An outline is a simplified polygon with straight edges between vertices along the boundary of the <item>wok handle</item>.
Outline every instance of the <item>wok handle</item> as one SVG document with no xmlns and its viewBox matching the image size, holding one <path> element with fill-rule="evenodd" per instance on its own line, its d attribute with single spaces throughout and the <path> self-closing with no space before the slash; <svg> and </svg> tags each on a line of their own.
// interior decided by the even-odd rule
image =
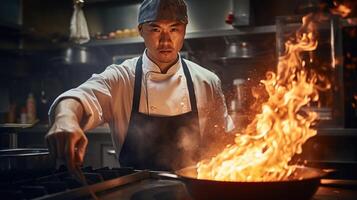
<svg viewBox="0 0 357 200">
<path fill-rule="evenodd" d="M 177 180 L 181 180 L 183 179 L 179 176 L 171 172 L 165 171 L 150 171 L 152 172 L 152 176 L 156 178 L 171 179 Z"/>
<path fill-rule="evenodd" d="M 177 179 L 181 178 L 177 175 L 169 172 L 162 172 L 158 174 L 158 176 L 166 178 L 171 178 Z"/>
</svg>

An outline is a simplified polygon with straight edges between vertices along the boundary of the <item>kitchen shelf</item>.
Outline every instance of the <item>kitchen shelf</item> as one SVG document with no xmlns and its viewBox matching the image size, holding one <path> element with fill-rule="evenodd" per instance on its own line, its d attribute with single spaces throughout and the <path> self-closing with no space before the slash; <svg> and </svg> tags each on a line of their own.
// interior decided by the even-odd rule
<svg viewBox="0 0 357 200">
<path fill-rule="evenodd" d="M 22 130 L 31 128 L 35 126 L 39 121 L 40 120 L 37 120 L 32 123 L 8 123 L 0 124 L 0 129 L 3 133 L 4 132 L 10 131 L 11 133 L 20 131 Z"/>
<path fill-rule="evenodd" d="M 275 33 L 276 29 L 275 25 L 268 25 L 266 26 L 246 27 L 242 27 L 238 29 L 218 30 L 207 31 L 199 32 L 195 32 L 187 33 L 185 39 L 193 39 L 202 38 L 217 37 L 236 36 L 251 35 L 264 34 Z"/>
<path fill-rule="evenodd" d="M 216 30 L 207 31 L 195 32 L 186 33 L 185 39 L 197 39 L 201 38 L 220 37 L 237 36 L 263 34 L 275 33 L 276 30 L 275 25 L 270 25 L 266 26 L 248 27 L 243 27 L 238 30 L 238 29 Z M 131 44 L 135 44 L 142 43 L 145 41 L 140 37 L 132 37 L 128 38 L 115 39 L 101 40 L 93 40 L 83 46 L 103 46 L 114 45 Z"/>
<path fill-rule="evenodd" d="M 142 43 L 145 41 L 140 37 L 132 37 L 128 38 L 115 39 L 101 40 L 92 40 L 88 43 L 83 45 L 86 46 L 105 46 L 116 45 L 129 44 Z"/>
<path fill-rule="evenodd" d="M 186 33 L 185 40 L 205 38 L 218 37 L 241 36 L 249 36 L 267 34 L 275 34 L 276 30 L 276 25 L 266 25 L 264 26 L 253 26 L 241 27 L 238 29 L 235 28 L 222 30 L 209 30 L 196 32 L 192 32 Z M 139 36 L 137 37 L 123 38 L 119 39 L 97 40 L 92 40 L 88 43 L 83 46 L 108 46 L 112 45 L 135 44 L 139 44 L 145 41 Z M 348 27 L 357 26 L 357 18 L 349 18 L 347 19 L 341 19 L 341 23 L 343 27 Z"/>
</svg>

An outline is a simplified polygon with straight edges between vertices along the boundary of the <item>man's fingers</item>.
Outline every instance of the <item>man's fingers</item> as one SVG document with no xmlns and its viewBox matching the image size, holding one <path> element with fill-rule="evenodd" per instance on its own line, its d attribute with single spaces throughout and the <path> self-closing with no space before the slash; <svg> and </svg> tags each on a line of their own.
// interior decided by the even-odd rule
<svg viewBox="0 0 357 200">
<path fill-rule="evenodd" d="M 73 172 L 75 169 L 75 145 L 76 141 L 74 141 L 74 138 L 68 138 L 66 141 L 66 148 L 65 146 L 66 156 L 65 155 L 66 160 L 68 169 L 69 170 Z"/>
<path fill-rule="evenodd" d="M 74 169 L 76 165 L 81 165 L 83 161 L 83 159 L 88 141 L 83 132 L 81 131 L 77 133 L 75 133 L 68 138 L 67 139 L 65 142 L 66 142 L 66 149 L 65 147 L 66 153 L 65 152 L 67 163 L 67 164 L 70 169 Z"/>
<path fill-rule="evenodd" d="M 76 145 L 77 149 L 76 154 L 77 160 L 75 160 L 81 164 L 83 163 L 84 157 L 86 151 L 87 143 L 88 145 L 88 140 L 84 135 L 83 133 L 83 137 L 81 137 L 79 141 L 78 141 Z"/>
<path fill-rule="evenodd" d="M 54 162 L 56 162 L 57 157 L 56 146 L 54 142 L 56 142 L 50 137 L 46 137 L 46 141 L 48 149 L 49 149 L 50 157 L 53 161 Z"/>
</svg>

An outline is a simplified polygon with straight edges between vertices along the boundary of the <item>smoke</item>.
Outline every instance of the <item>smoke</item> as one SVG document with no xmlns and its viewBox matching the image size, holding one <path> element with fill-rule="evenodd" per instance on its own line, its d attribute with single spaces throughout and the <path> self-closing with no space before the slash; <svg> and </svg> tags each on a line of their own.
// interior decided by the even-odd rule
<svg viewBox="0 0 357 200">
<path fill-rule="evenodd" d="M 141 162 L 145 162 L 149 165 L 156 163 L 163 168 L 155 170 L 175 170 L 183 168 L 183 167 L 195 164 L 199 159 L 200 139 L 199 128 L 196 124 L 196 120 L 187 123 L 190 125 L 180 127 L 175 123 L 170 120 L 163 118 L 163 120 L 160 124 L 160 127 L 156 127 L 158 123 L 151 124 L 153 123 L 137 123 L 133 128 L 135 132 L 136 133 L 131 136 L 130 141 L 135 141 L 131 146 L 137 154 L 132 157 L 133 159 L 137 159 Z"/>
<path fill-rule="evenodd" d="M 201 138 L 199 130 L 199 127 L 192 124 L 191 126 L 187 127 L 180 128 L 178 131 L 178 138 L 177 145 L 182 151 L 183 152 L 178 159 L 180 163 L 181 167 L 179 168 L 175 168 L 178 166 L 173 166 L 174 169 L 179 169 L 186 166 L 190 166 L 195 164 L 198 162 L 200 155 L 199 157 L 199 152 L 201 144 Z"/>
</svg>

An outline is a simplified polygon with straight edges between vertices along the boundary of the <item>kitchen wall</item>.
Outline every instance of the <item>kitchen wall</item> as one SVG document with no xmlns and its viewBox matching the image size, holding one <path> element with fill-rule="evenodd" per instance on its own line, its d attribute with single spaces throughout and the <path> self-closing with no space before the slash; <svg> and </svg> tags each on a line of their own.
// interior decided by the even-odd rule
<svg viewBox="0 0 357 200">
<path fill-rule="evenodd" d="M 61 92 L 76 86 L 90 77 L 91 73 L 98 73 L 104 70 L 107 65 L 113 62 L 114 57 L 121 58 L 141 54 L 145 48 L 141 39 L 137 37 L 132 37 L 124 39 L 102 40 L 94 40 L 97 34 L 106 35 L 119 29 L 135 28 L 138 5 L 138 1 L 93 1 L 84 7 L 90 32 L 93 39 L 90 44 L 85 45 L 86 49 L 99 57 L 100 62 L 84 64 L 79 62 L 70 64 L 62 62 L 63 54 L 67 47 L 72 46 L 68 41 L 70 19 L 72 14 L 72 0 L 61 1 L 39 0 L 24 1 L 22 1 L 22 26 L 13 28 L 0 26 L 0 55 L 0 82 L 7 94 L 9 104 L 16 104 L 17 114 L 15 118 L 19 118 L 19 114 L 26 101 L 27 95 L 31 92 L 35 94 L 40 122 L 43 125 L 47 124 L 47 111 L 51 103 Z M 229 107 L 235 94 L 233 79 L 240 78 L 247 80 L 247 84 L 254 85 L 265 76 L 266 70 L 274 70 L 276 62 L 275 31 L 273 24 L 275 23 L 275 16 L 294 14 L 298 7 L 298 1 L 294 2 L 278 0 L 269 1 L 250 1 L 252 8 L 252 22 L 251 26 L 233 27 L 224 22 L 227 13 L 231 10 L 233 1 L 225 0 L 218 2 L 214 0 L 201 1 L 193 0 L 188 0 L 190 21 L 188 28 L 188 38 L 185 42 L 183 50 L 186 57 L 213 71 L 221 78 L 226 99 Z M 227 57 L 230 43 L 248 43 L 251 56 L 245 57 Z M 44 146 L 44 141 L 40 140 L 46 131 L 46 127 L 38 130 L 37 137 L 24 137 L 21 144 L 29 146 Z M 344 153 L 348 159 L 357 160 L 355 150 L 349 145 L 345 145 L 348 149 L 335 154 L 334 159 Z M 97 150 L 106 155 L 104 150 L 110 142 L 110 137 L 107 135 L 100 144 L 93 144 Z M 348 123 L 350 128 L 357 127 L 355 110 L 350 106 L 351 117 Z M 349 88 L 355 88 L 355 76 L 351 76 Z M 7 121 L 7 115 L 3 111 L 0 119 L 2 123 Z M 348 75 L 355 74 L 356 69 L 349 67 Z M 101 164 L 97 160 L 93 160 L 96 166 Z M 340 149 L 341 145 L 336 148 L 333 144 L 331 149 Z M 351 99 L 348 105 L 352 105 L 355 100 Z M 328 147 L 323 147 L 323 152 L 327 151 Z M 255 26 L 264 27 L 256 30 Z M 356 52 L 351 44 L 352 52 Z M 339 140 L 344 142 L 355 140 Z M 346 134 L 340 131 L 340 135 Z"/>
<path fill-rule="evenodd" d="M 4 66 L 15 66 L 13 67 L 4 67 L 1 73 L 8 79 L 4 82 L 11 82 L 10 91 L 15 91 L 14 88 L 21 88 L 22 91 L 10 95 L 21 110 L 29 92 L 33 92 L 38 100 L 42 98 L 41 93 L 44 89 L 46 94 L 45 98 L 50 102 L 61 92 L 77 85 L 85 80 L 93 73 L 103 71 L 107 65 L 111 63 L 114 56 L 138 55 L 144 50 L 143 42 L 128 43 L 109 45 L 95 45 L 88 47 L 94 54 L 102 54 L 100 63 L 92 64 L 87 66 L 74 64 L 68 65 L 58 62 L 65 48 L 71 45 L 68 41 L 69 29 L 69 24 L 73 9 L 70 0 L 66 1 L 34 0 L 30 1 L 21 1 L 22 26 L 17 31 L 16 36 L 11 36 L 16 41 L 12 47 L 4 49 L 5 52 L 14 52 L 11 58 L 2 60 Z M 218 74 L 222 78 L 225 91 L 230 92 L 233 79 L 239 76 L 244 77 L 251 75 L 256 75 L 257 69 L 266 67 L 255 59 L 248 59 L 235 61 L 229 60 L 222 61 L 227 43 L 241 39 L 233 37 L 224 38 L 224 33 L 216 37 L 204 38 L 199 37 L 186 41 L 183 51 L 190 52 L 188 56 Z M 118 29 L 135 28 L 136 24 L 138 1 L 90 1 L 84 8 L 90 32 L 93 37 L 99 32 L 105 34 Z M 232 1 L 226 0 L 218 4 L 212 0 L 204 2 L 188 0 L 190 21 L 187 32 L 210 32 L 220 30 L 233 30 L 234 28 L 224 22 L 225 17 L 232 7 Z M 270 34 L 268 42 L 264 43 L 265 47 L 259 46 L 255 48 L 262 53 L 266 47 L 271 48 L 274 43 L 274 35 Z M 208 60 L 206 55 L 214 53 Z M 42 110 L 38 114 L 45 116 Z M 274 50 L 269 53 L 274 56 Z M 44 122 L 46 117 L 41 117 Z M 51 85 L 52 89 L 46 88 Z M 72 74 L 77 74 L 73 78 Z"/>
</svg>

